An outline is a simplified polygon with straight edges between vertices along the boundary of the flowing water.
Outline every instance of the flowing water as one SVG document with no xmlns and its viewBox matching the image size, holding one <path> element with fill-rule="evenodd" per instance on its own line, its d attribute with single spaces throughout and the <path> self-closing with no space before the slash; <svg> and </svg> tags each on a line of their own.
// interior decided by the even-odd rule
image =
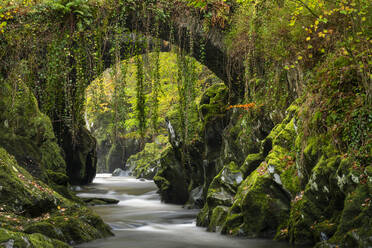
<svg viewBox="0 0 372 248">
<path fill-rule="evenodd" d="M 83 188 L 79 195 L 81 197 L 95 197 L 114 198 L 121 201 L 116 205 L 105 205 L 92 207 L 96 213 L 100 215 L 112 228 L 115 236 L 79 245 L 76 247 L 93 248 L 192 248 L 279 248 L 290 247 L 285 243 L 280 243 L 268 240 L 256 239 L 241 239 L 225 236 L 215 233 L 206 232 L 204 228 L 196 227 L 195 220 L 198 210 L 193 210 L 182 208 L 182 206 L 161 203 L 159 195 L 156 192 L 157 188 L 153 181 L 146 180 L 142 181 L 131 177 L 113 177 L 109 174 L 98 174 L 96 178 L 92 184 Z"/>
</svg>

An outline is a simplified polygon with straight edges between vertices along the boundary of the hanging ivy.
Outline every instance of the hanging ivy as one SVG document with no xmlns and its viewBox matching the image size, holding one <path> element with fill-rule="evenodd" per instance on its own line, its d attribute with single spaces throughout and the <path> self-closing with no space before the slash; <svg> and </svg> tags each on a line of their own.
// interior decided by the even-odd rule
<svg viewBox="0 0 372 248">
<path fill-rule="evenodd" d="M 156 38 L 155 53 L 153 54 L 154 60 L 153 78 L 152 83 L 153 81 L 152 88 L 152 100 L 151 123 L 153 131 L 153 136 L 155 137 L 158 133 L 159 127 L 158 123 L 159 113 L 159 104 L 160 82 L 160 40 Z M 156 30 L 156 34 L 158 37 L 159 29 L 159 24 L 157 24 Z"/>
<path fill-rule="evenodd" d="M 147 124 L 146 111 L 146 98 L 145 91 L 144 70 L 143 59 L 141 55 L 137 55 L 135 58 L 137 71 L 136 74 L 136 101 L 137 99 L 136 106 L 136 114 L 138 125 L 138 131 L 140 135 L 141 139 L 141 146 L 145 145 L 144 144 L 144 140 L 146 131 Z"/>
</svg>

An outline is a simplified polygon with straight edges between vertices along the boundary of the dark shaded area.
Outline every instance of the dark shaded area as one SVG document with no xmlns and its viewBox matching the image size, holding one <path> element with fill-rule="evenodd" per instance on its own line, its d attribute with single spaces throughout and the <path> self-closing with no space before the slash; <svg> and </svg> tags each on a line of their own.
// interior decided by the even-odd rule
<svg viewBox="0 0 372 248">
<path fill-rule="evenodd" d="M 85 127 L 81 127 L 75 137 L 75 141 L 73 141 L 72 136 L 67 132 L 63 140 L 63 148 L 65 152 L 66 158 L 67 167 L 66 171 L 70 179 L 71 184 L 86 184 L 92 182 L 96 174 L 97 157 L 96 152 L 96 140 L 91 134 Z"/>
</svg>

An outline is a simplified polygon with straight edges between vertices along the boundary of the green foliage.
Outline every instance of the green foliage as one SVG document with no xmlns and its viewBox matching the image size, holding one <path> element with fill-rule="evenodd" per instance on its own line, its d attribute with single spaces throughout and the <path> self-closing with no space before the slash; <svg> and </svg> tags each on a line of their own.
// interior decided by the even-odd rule
<svg viewBox="0 0 372 248">
<path fill-rule="evenodd" d="M 159 96 L 161 88 L 160 83 L 160 57 L 159 48 L 160 50 L 159 44 L 160 40 L 157 44 L 156 53 L 155 51 L 154 57 L 155 63 L 153 71 L 152 80 L 152 93 L 151 97 L 152 101 L 151 106 L 152 104 L 151 113 L 151 123 L 154 135 L 157 135 L 159 131 L 159 101 Z"/>
<path fill-rule="evenodd" d="M 115 75 L 113 68 L 109 70 L 97 79 L 87 88 L 86 97 L 86 118 L 87 122 L 94 134 L 100 141 L 109 138 L 113 144 L 116 140 L 111 138 L 114 130 L 115 122 L 117 127 L 117 138 L 140 138 L 136 111 L 137 101 L 136 79 L 137 69 L 135 58 L 133 58 L 120 63 L 122 70 L 118 69 L 117 81 Z M 144 89 L 145 96 L 146 120 L 148 124 L 145 135 L 145 139 L 150 139 L 152 135 L 167 134 L 165 123 L 165 116 L 169 117 L 178 130 L 181 130 L 181 124 L 179 112 L 179 96 L 178 85 L 174 82 L 178 74 L 177 55 L 172 53 L 159 53 L 155 52 L 148 55 L 149 65 L 143 67 L 145 78 L 152 80 L 150 88 L 150 82 Z M 195 66 L 194 73 L 196 73 L 194 84 L 194 97 L 186 94 L 188 101 L 193 100 L 187 108 L 189 121 L 188 124 L 188 141 L 194 139 L 197 134 L 199 117 L 196 107 L 196 103 L 200 100 L 196 96 L 200 95 L 206 79 L 219 81 L 211 73 L 206 70 L 198 63 L 190 58 L 183 58 Z M 116 105 L 117 107 L 117 113 L 115 113 Z M 155 129 L 155 118 L 157 126 Z M 191 77 L 185 74 L 185 77 Z"/>
<path fill-rule="evenodd" d="M 177 86 L 179 99 L 178 112 L 180 117 L 181 131 L 181 136 L 182 140 L 186 143 L 189 139 L 190 120 L 192 117 L 193 111 L 195 111 L 195 94 L 196 74 L 195 61 L 181 54 L 177 54 L 177 70 L 178 68 Z"/>
<path fill-rule="evenodd" d="M 89 1 L 87 0 L 54 0 L 46 3 L 52 10 L 57 12 L 58 13 L 60 18 L 64 19 L 71 18 L 76 18 L 76 25 L 76 26 L 79 31 L 83 31 L 84 27 L 86 27 L 92 23 L 92 12 L 90 8 Z M 71 20 L 71 21 L 75 21 L 75 20 Z"/>
</svg>

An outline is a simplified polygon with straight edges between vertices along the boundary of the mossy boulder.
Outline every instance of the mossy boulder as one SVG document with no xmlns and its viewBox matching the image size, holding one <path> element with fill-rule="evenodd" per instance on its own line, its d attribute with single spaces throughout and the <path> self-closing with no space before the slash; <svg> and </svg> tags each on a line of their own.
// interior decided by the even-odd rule
<svg viewBox="0 0 372 248">
<path fill-rule="evenodd" d="M 228 207 L 231 207 L 238 187 L 243 180 L 243 176 L 237 165 L 233 161 L 231 163 L 225 166 L 213 180 L 209 187 L 206 200 L 206 203 L 202 210 L 199 214 L 197 218 L 197 224 L 203 226 L 207 226 L 209 231 L 213 231 L 220 230 L 227 214 Z"/>
<path fill-rule="evenodd" d="M 300 190 L 300 181 L 297 175 L 297 168 L 295 162 L 295 143 L 296 137 L 295 118 L 298 108 L 293 107 L 288 110 L 287 117 L 273 129 L 261 143 L 258 152 L 254 153 L 248 154 L 245 160 L 240 167 L 236 165 L 236 170 L 239 171 L 242 181 L 245 177 L 246 179 L 231 189 L 225 185 L 219 185 L 214 188 L 215 180 L 211 183 L 207 198 L 207 203 L 198 217 L 198 224 L 203 225 L 209 225 L 209 230 L 222 229 L 223 233 L 234 235 L 243 235 L 251 237 L 274 237 L 278 228 L 286 223 L 289 217 L 290 205 L 291 198 Z M 223 192 L 230 192 L 230 202 L 226 201 L 212 201 L 214 195 L 220 195 Z M 233 175 L 234 171 L 229 171 L 228 174 Z M 214 179 L 221 177 L 222 173 Z M 217 228 L 213 223 L 221 227 Z M 263 133 L 261 138 L 265 137 Z M 216 209 L 217 206 L 223 206 Z"/>
<path fill-rule="evenodd" d="M 39 216 L 57 207 L 64 200 L 60 195 L 56 193 L 43 183 L 34 179 L 24 168 L 18 166 L 18 165 L 14 158 L 2 148 L 0 146 L 0 183 L 1 187 L 0 196 L 0 203 L 3 207 L 5 209 L 12 212 L 19 212 L 31 217 Z"/>
<path fill-rule="evenodd" d="M 228 93 L 228 89 L 225 84 L 219 83 L 221 84 L 214 84 L 205 91 L 201 98 L 199 106 L 200 117 L 203 124 L 203 135 L 205 146 L 207 147 L 206 151 L 206 155 L 207 160 L 211 161 L 217 158 L 220 154 L 222 142 L 222 134 L 224 129 L 227 124 L 226 112 L 227 108 Z"/>
<path fill-rule="evenodd" d="M 267 137 L 274 125 L 273 121 L 270 119 L 266 109 L 262 106 L 257 106 L 248 110 L 238 107 L 229 109 L 227 114 L 229 119 L 229 123 L 223 131 L 223 149 L 222 147 L 223 154 L 222 158 L 226 164 L 233 161 L 240 165 L 244 163 L 244 161 L 249 154 L 255 154 L 260 152 L 261 142 Z M 253 168 L 247 175 L 252 172 Z"/>
<path fill-rule="evenodd" d="M 28 234 L 20 232 L 14 232 L 7 230 L 3 228 L 0 228 L 0 246 L 7 248 L 14 248 L 12 247 L 19 248 L 37 247 L 50 248 L 68 248 L 72 247 L 65 243 L 55 239 L 50 238 L 38 233 L 32 234 Z"/>
<path fill-rule="evenodd" d="M 7 83 L 3 82 L 0 91 L 0 146 L 7 150 L 9 153 L 15 157 L 19 165 L 23 167 L 34 176 L 45 182 L 59 184 L 60 180 L 54 181 L 56 178 L 47 173 L 48 170 L 63 174 L 66 174 L 66 164 L 61 150 L 56 141 L 51 121 L 47 116 L 40 112 L 37 102 L 33 94 L 26 85 L 20 82 L 15 90 Z"/>
<path fill-rule="evenodd" d="M 160 167 L 160 163 L 159 159 L 160 159 L 163 151 L 164 151 L 171 146 L 168 142 L 168 137 L 160 135 L 156 139 L 156 141 L 152 143 L 146 143 L 146 144 L 143 150 L 129 157 L 126 165 L 133 175 L 138 178 L 153 179 Z"/>
<path fill-rule="evenodd" d="M 0 221 L 5 229 L 1 232 L 10 233 L 10 238 L 3 242 L 12 242 L 11 239 L 18 244 L 19 239 L 19 247 L 23 247 L 22 240 L 28 239 L 29 242 L 33 244 L 30 238 L 35 237 L 37 241 L 42 243 L 33 247 L 65 247 L 60 241 L 67 242 L 69 244 L 85 242 L 95 239 L 105 237 L 112 234 L 109 227 L 96 215 L 89 209 L 78 202 L 74 202 L 65 198 L 41 181 L 33 177 L 22 167 L 20 167 L 14 157 L 10 155 L 7 151 L 0 147 Z M 31 234 L 39 233 L 44 235 L 24 235 L 23 232 Z M 13 238 L 14 232 L 18 232 L 16 236 L 22 239 Z M 59 241 L 55 241 L 50 239 L 58 239 Z M 55 244 L 54 246 L 48 244 Z"/>
<path fill-rule="evenodd" d="M 158 191 L 163 201 L 168 203 L 185 204 L 189 198 L 189 194 L 186 181 L 185 170 L 182 164 L 181 164 L 179 156 L 176 150 L 171 147 L 167 147 L 162 153 L 159 160 L 158 160 L 160 165 L 157 173 L 153 179 L 159 189 Z"/>
<path fill-rule="evenodd" d="M 223 117 L 226 111 L 227 107 L 228 89 L 225 84 L 221 83 L 216 83 L 209 87 L 204 93 L 201 98 L 199 106 L 199 110 L 202 116 L 202 120 L 206 123 L 210 122 L 219 117 Z"/>
<path fill-rule="evenodd" d="M 261 163 L 263 164 L 259 167 L 246 178 L 239 187 L 233 203 L 228 212 L 228 215 L 224 224 L 222 232 L 231 235 L 244 235 L 250 237 L 272 237 L 274 236 L 279 225 L 285 221 L 288 217 L 290 200 L 279 185 L 274 182 L 267 168 L 267 163 Z"/>
<path fill-rule="evenodd" d="M 264 160 L 265 157 L 264 157 L 262 153 L 252 153 L 247 156 L 243 164 L 240 168 L 245 178 L 251 174 Z"/>
<path fill-rule="evenodd" d="M 370 218 L 371 214 L 371 192 L 372 186 L 371 182 L 368 178 L 367 170 L 359 167 L 353 167 L 351 161 L 338 155 L 327 157 L 322 148 L 323 154 L 313 169 L 308 183 L 304 192 L 299 196 L 293 204 L 289 224 L 289 237 L 292 242 L 298 244 L 314 244 L 318 242 L 317 247 L 331 247 L 335 246 L 346 247 L 369 247 L 371 244 L 371 222 Z"/>
<path fill-rule="evenodd" d="M 341 214 L 340 223 L 335 231 L 334 235 L 330 238 L 329 243 L 334 245 L 339 244 L 345 247 L 372 247 L 372 241 L 371 239 L 372 235 L 372 222 L 371 218 L 372 214 L 372 180 L 365 181 L 366 182 L 356 186 L 355 190 L 350 192 L 345 199 L 344 203 L 344 207 Z"/>
</svg>

